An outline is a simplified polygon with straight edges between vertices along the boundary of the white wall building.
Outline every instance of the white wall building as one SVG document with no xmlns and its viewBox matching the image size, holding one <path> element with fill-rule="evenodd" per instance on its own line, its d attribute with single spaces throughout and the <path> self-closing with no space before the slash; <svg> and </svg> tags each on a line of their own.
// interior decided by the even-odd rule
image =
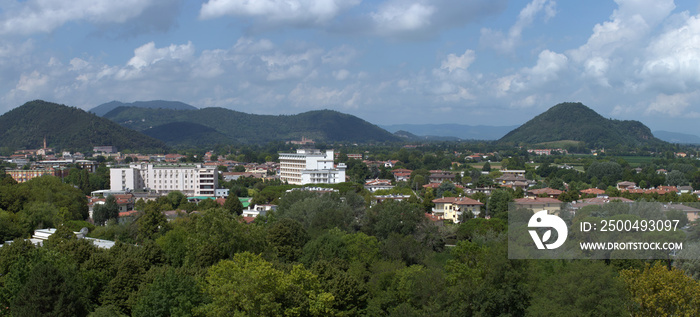
<svg viewBox="0 0 700 317">
<path fill-rule="evenodd" d="M 280 180 L 286 181 L 290 184 L 300 185 L 325 183 L 330 184 L 340 183 L 345 181 L 345 171 L 346 167 L 344 163 L 340 163 L 337 167 L 333 164 L 334 156 L 333 150 L 321 151 L 317 149 L 298 149 L 296 153 L 279 153 L 280 165 Z"/>
<path fill-rule="evenodd" d="M 110 169 L 110 190 L 138 190 L 147 188 L 160 194 L 166 194 L 173 191 L 179 191 L 188 196 L 215 196 L 215 191 L 218 186 L 218 179 L 216 170 L 214 166 L 204 166 L 200 164 L 152 164 L 143 163 L 139 164 L 133 164 L 128 167 Z"/>
</svg>

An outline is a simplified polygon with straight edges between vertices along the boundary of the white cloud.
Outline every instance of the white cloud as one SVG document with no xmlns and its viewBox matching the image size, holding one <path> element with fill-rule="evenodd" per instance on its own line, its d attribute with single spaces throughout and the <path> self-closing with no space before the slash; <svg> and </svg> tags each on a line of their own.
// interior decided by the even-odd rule
<svg viewBox="0 0 700 317">
<path fill-rule="evenodd" d="M 307 26 L 325 24 L 342 12 L 360 3 L 360 0 L 257 0 L 253 1 L 243 0 L 210 0 L 202 5 L 200 12 L 200 18 L 205 19 L 210 19 L 217 18 L 228 15 L 232 16 L 251 17 L 263 19 L 263 23 L 280 25 Z"/>
<path fill-rule="evenodd" d="M 466 70 L 474 61 L 476 57 L 474 51 L 467 49 L 463 55 L 459 56 L 453 54 L 449 54 L 446 59 L 442 62 L 441 69 L 447 69 L 450 73 L 454 70 L 459 69 Z"/>
<path fill-rule="evenodd" d="M 586 44 L 568 53 L 576 61 L 582 63 L 591 58 L 608 58 L 620 50 L 625 50 L 638 47 L 639 41 L 643 41 L 649 33 L 669 15 L 675 7 L 673 0 L 617 0 L 618 7 L 611 16 L 609 21 L 594 26 L 593 31 Z"/>
<path fill-rule="evenodd" d="M 342 81 L 348 79 L 350 73 L 348 70 L 344 69 L 339 69 L 341 70 L 335 71 L 334 70 L 333 75 L 336 80 Z"/>
<path fill-rule="evenodd" d="M 523 30 L 534 22 L 535 17 L 544 10 L 546 21 L 556 15 L 555 7 L 557 3 L 553 0 L 533 0 L 521 10 L 515 23 L 509 30 L 506 36 L 501 31 L 485 28 L 481 30 L 481 43 L 486 46 L 492 48 L 501 53 L 513 53 L 516 47 L 521 41 Z"/>
<path fill-rule="evenodd" d="M 463 1 L 441 0 L 387 0 L 379 5 L 375 10 L 366 15 L 366 19 L 356 18 L 351 25 L 346 25 L 344 29 L 348 29 L 385 37 L 406 40 L 421 40 L 433 37 L 441 31 L 447 29 L 462 26 L 497 13 L 505 9 L 506 2 L 502 0 L 485 0 Z"/>
<path fill-rule="evenodd" d="M 137 69 L 140 69 L 163 60 L 186 60 L 191 59 L 194 54 L 194 47 L 190 41 L 184 45 L 177 45 L 171 44 L 170 46 L 161 48 L 156 48 L 154 42 L 150 42 L 134 50 L 134 57 L 131 58 L 127 64 L 127 66 L 131 66 Z"/>
<path fill-rule="evenodd" d="M 698 93 L 688 93 L 686 94 L 675 94 L 673 95 L 659 94 L 654 101 L 650 103 L 646 110 L 646 114 L 664 114 L 673 117 L 677 117 L 681 116 L 688 117 L 698 117 L 699 113 L 692 111 L 688 111 L 687 109 L 690 105 L 690 99 L 697 99 Z"/>
<path fill-rule="evenodd" d="M 646 60 L 643 64 L 640 74 L 643 80 L 659 90 L 670 94 L 696 90 L 700 89 L 700 53 L 700 17 L 684 15 L 685 23 L 679 27 L 668 30 L 652 40 L 646 50 Z"/>
<path fill-rule="evenodd" d="M 436 10 L 435 6 L 419 3 L 402 4 L 396 3 L 388 3 L 380 8 L 380 10 L 371 14 L 372 19 L 376 25 L 376 29 L 380 32 L 386 34 L 390 34 L 398 32 L 413 31 L 422 29 L 428 27 L 431 23 L 431 19 Z"/>
<path fill-rule="evenodd" d="M 0 22 L 0 34 L 19 34 L 24 35 L 38 33 L 48 33 L 70 21 L 85 21 L 96 24 L 113 23 L 123 23 L 142 14 L 149 7 L 159 3 L 155 0 L 122 0 L 118 1 L 110 0 L 27 0 L 29 1 L 6 2 L 4 6 L 0 9 L 3 13 Z"/>
<path fill-rule="evenodd" d="M 21 91 L 29 93 L 35 92 L 40 88 L 46 85 L 49 79 L 48 75 L 42 74 L 36 71 L 31 72 L 33 73 L 27 74 L 22 74 L 17 85 L 15 89 Z"/>
<path fill-rule="evenodd" d="M 549 82 L 559 79 L 559 74 L 567 68 L 568 63 L 568 59 L 565 55 L 556 53 L 548 50 L 544 50 L 539 54 L 537 64 L 533 67 L 529 69 L 525 69 L 524 72 L 533 78 L 536 82 Z"/>
</svg>

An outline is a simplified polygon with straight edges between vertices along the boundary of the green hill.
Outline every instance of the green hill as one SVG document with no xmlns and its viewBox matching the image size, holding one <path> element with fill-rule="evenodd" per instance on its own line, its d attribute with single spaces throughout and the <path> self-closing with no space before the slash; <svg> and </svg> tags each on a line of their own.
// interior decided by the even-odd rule
<svg viewBox="0 0 700 317">
<path fill-rule="evenodd" d="M 583 142 L 592 147 L 612 147 L 617 145 L 638 146 L 660 144 L 665 142 L 655 138 L 648 127 L 637 121 L 626 121 L 607 119 L 581 103 L 562 103 L 553 107 L 505 135 L 499 142 L 533 144 L 566 140 Z"/>
<path fill-rule="evenodd" d="M 119 107 L 127 107 L 150 108 L 158 109 L 159 108 L 165 109 L 182 110 L 196 110 L 199 108 L 177 101 L 152 100 L 154 101 L 138 101 L 130 103 L 124 103 L 117 101 L 113 101 L 106 103 L 100 105 L 89 110 L 89 112 L 93 113 L 99 116 L 103 116 L 107 113 Z"/>
<path fill-rule="evenodd" d="M 74 107 L 36 100 L 24 104 L 0 116 L 0 145 L 14 149 L 34 149 L 41 148 L 45 136 L 49 147 L 60 150 L 79 151 L 91 151 L 93 146 L 108 145 L 116 146 L 119 151 L 127 149 L 144 152 L 161 152 L 167 147 L 163 142 L 126 128 L 108 120 Z"/>
<path fill-rule="evenodd" d="M 317 141 L 334 142 L 386 142 L 399 141 L 400 138 L 372 124 L 357 117 L 335 111 L 327 110 L 312 111 L 295 115 L 282 115 L 278 116 L 249 114 L 217 107 L 189 110 L 152 109 L 129 107 L 119 107 L 107 113 L 104 117 L 134 130 L 141 131 L 151 130 L 147 133 L 171 144 L 183 144 L 172 136 L 180 135 L 177 122 L 185 122 L 196 124 L 201 127 L 207 127 L 219 133 L 234 142 L 247 143 L 262 143 L 277 140 L 294 140 L 299 139 L 303 136 Z M 214 144 L 219 141 L 215 139 L 203 139 L 201 144 Z M 153 129 L 158 131 L 157 135 L 152 133 Z"/>
<path fill-rule="evenodd" d="M 170 145 L 179 145 L 195 147 L 200 144 L 222 144 L 231 143 L 231 139 L 219 132 L 211 128 L 200 124 L 188 122 L 175 122 L 168 123 L 144 130 L 144 134 L 163 141 Z"/>
</svg>

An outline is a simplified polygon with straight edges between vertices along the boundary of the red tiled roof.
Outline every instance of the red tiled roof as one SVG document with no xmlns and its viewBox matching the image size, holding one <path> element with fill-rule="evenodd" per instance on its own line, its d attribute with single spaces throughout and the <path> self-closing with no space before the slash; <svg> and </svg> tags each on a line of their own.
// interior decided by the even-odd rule
<svg viewBox="0 0 700 317">
<path fill-rule="evenodd" d="M 131 216 L 136 214 L 140 211 L 136 210 L 128 210 L 130 211 L 120 212 L 119 213 L 119 217 L 122 217 Z"/>
<path fill-rule="evenodd" d="M 432 200 L 433 203 L 450 203 L 458 205 L 483 205 L 483 203 L 468 197 L 444 197 Z"/>
<path fill-rule="evenodd" d="M 563 193 L 563 191 L 555 189 L 549 188 L 540 188 L 542 189 L 537 189 L 529 190 L 528 192 L 534 195 L 544 194 L 551 195 L 559 195 Z"/>
<path fill-rule="evenodd" d="M 547 203 L 561 203 L 563 202 L 559 200 L 554 198 L 546 197 L 534 197 L 530 198 L 523 198 L 515 199 L 515 203 L 521 205 L 533 205 Z"/>
<path fill-rule="evenodd" d="M 584 194 L 592 194 L 597 195 L 604 194 L 605 192 L 604 190 L 596 188 L 588 188 L 590 189 L 581 190 L 580 192 Z"/>
<path fill-rule="evenodd" d="M 425 213 L 426 218 L 434 222 L 441 221 L 445 218 L 438 216 L 429 213 Z"/>
</svg>

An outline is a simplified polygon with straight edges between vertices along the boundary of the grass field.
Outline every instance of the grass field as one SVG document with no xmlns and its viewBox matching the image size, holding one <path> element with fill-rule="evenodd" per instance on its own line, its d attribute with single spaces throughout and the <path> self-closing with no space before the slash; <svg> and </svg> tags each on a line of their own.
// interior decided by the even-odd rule
<svg viewBox="0 0 700 317">
<path fill-rule="evenodd" d="M 647 163 L 651 163 L 656 157 L 648 156 L 622 156 L 618 157 L 621 158 L 628 162 L 632 167 L 637 167 L 643 164 Z"/>
<path fill-rule="evenodd" d="M 581 143 L 583 141 L 567 140 L 562 140 L 558 141 L 546 142 L 535 144 L 532 146 L 539 148 L 564 148 L 570 146 L 575 146 Z"/>
</svg>

